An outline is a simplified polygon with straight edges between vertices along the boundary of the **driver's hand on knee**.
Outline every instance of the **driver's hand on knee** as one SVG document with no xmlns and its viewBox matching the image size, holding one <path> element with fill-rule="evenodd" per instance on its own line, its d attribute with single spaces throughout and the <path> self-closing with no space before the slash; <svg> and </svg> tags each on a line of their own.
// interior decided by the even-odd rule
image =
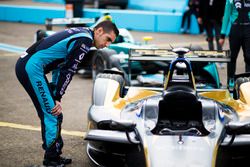
<svg viewBox="0 0 250 167">
<path fill-rule="evenodd" d="M 219 43 L 222 47 L 224 44 L 225 40 L 221 38 L 219 39 Z"/>
<path fill-rule="evenodd" d="M 61 102 L 57 101 L 54 102 L 56 103 L 54 107 L 51 111 L 52 115 L 57 116 L 61 114 L 62 113 L 62 109 Z"/>
</svg>

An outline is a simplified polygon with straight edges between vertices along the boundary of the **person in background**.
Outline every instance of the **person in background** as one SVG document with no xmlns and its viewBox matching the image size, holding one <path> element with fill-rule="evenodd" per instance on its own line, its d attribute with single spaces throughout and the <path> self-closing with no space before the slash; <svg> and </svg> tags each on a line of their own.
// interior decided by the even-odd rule
<svg viewBox="0 0 250 167">
<path fill-rule="evenodd" d="M 225 3 L 226 0 L 200 0 L 198 16 L 198 23 L 203 25 L 206 32 L 208 45 L 208 49 L 211 50 L 215 50 L 214 45 L 214 35 L 216 42 L 217 50 L 220 51 L 222 50 L 222 46 L 219 43 L 221 27 L 222 23 L 222 19 L 224 11 Z"/>
<path fill-rule="evenodd" d="M 195 15 L 197 17 L 198 12 L 199 8 L 198 9 L 199 5 L 199 0 L 189 0 L 188 4 L 185 11 L 183 15 L 181 26 L 181 33 L 190 33 L 190 29 L 191 19 L 192 15 Z M 187 20 L 187 26 L 185 30 L 185 24 Z M 199 25 L 200 30 L 200 34 L 202 30 L 200 29 L 202 29 Z"/>
<path fill-rule="evenodd" d="M 236 69 L 236 63 L 240 48 L 241 47 L 242 47 L 245 64 L 245 70 L 246 72 L 250 72 L 250 0 L 227 0 L 226 3 L 221 32 L 221 36 L 220 43 L 222 47 L 224 43 L 227 31 L 228 25 L 231 24 L 231 27 L 229 37 L 229 45 L 231 53 L 231 61 L 229 64 L 228 73 L 229 77 L 228 84 L 229 87 L 233 87 L 234 83 L 234 77 Z"/>
<path fill-rule="evenodd" d="M 61 102 L 61 99 L 65 92 L 67 87 L 71 81 L 73 76 L 76 72 L 78 65 L 82 62 L 84 57 L 89 51 L 92 46 L 96 47 L 98 49 L 106 47 L 111 44 L 119 34 L 119 31 L 114 23 L 110 21 L 102 21 L 93 28 L 94 29 L 80 27 L 70 28 L 56 33 L 40 40 L 27 49 L 25 54 L 24 54 L 17 60 L 16 67 L 16 74 L 18 79 L 25 89 L 31 98 L 41 122 L 41 127 L 43 144 L 42 146 L 45 151 L 43 165 L 48 166 L 53 166 L 62 167 L 67 164 L 70 164 L 72 160 L 68 158 L 61 157 L 63 145 L 63 140 L 61 134 L 61 126 L 63 118 Z M 52 71 L 52 81 L 50 84 L 46 76 L 46 74 Z"/>
</svg>

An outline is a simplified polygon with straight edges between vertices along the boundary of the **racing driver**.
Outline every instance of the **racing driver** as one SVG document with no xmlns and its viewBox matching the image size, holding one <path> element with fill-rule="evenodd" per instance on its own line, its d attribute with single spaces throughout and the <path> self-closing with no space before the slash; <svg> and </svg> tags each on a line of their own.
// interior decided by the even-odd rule
<svg viewBox="0 0 250 167">
<path fill-rule="evenodd" d="M 92 29 L 80 27 L 67 29 L 56 33 L 46 38 L 40 40 L 27 49 L 25 54 L 24 54 L 17 60 L 16 67 L 16 74 L 18 79 L 29 95 L 36 109 L 41 122 L 41 127 L 43 144 L 42 146 L 45 151 L 44 156 L 43 165 L 48 166 L 59 166 L 61 167 L 72 162 L 72 160 L 61 156 L 62 153 L 63 141 L 61 134 L 61 126 L 63 117 L 61 103 L 61 99 L 65 92 L 65 91 L 77 69 L 78 64 L 82 62 L 83 58 L 89 51 L 92 46 L 96 47 L 98 49 L 106 47 L 115 40 L 119 33 L 119 31 L 113 22 L 107 20 L 99 23 Z M 50 72 L 52 72 L 52 82 L 49 83 L 45 75 Z"/>
</svg>

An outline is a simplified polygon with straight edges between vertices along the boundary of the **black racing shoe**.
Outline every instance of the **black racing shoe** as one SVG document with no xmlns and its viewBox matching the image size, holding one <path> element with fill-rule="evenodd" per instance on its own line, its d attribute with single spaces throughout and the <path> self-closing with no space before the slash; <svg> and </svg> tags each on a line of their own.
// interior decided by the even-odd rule
<svg viewBox="0 0 250 167">
<path fill-rule="evenodd" d="M 65 165 L 70 164 L 72 163 L 72 159 L 64 157 L 61 157 L 60 155 L 59 160 L 60 162 Z"/>
<path fill-rule="evenodd" d="M 55 160 L 44 159 L 43 161 L 43 165 L 46 167 L 65 167 L 65 166 L 61 161 Z"/>
<path fill-rule="evenodd" d="M 63 157 L 59 156 L 61 157 L 59 157 L 55 159 L 56 158 L 51 159 L 47 159 L 45 158 L 43 162 L 43 166 L 44 165 L 48 167 L 63 167 L 68 164 L 72 163 L 72 159 Z"/>
</svg>

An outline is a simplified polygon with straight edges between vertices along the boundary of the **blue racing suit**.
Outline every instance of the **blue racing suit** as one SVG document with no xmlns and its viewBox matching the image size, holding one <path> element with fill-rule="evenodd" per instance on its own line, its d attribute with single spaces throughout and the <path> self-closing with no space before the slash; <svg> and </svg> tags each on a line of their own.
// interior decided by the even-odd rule
<svg viewBox="0 0 250 167">
<path fill-rule="evenodd" d="M 45 158 L 56 158 L 62 153 L 63 141 L 61 135 L 61 125 L 63 117 L 62 114 L 58 116 L 51 115 L 51 111 L 55 104 L 55 100 L 60 101 L 65 91 L 77 69 L 78 64 L 83 60 L 83 58 L 89 50 L 93 42 L 93 31 L 87 28 L 70 28 L 52 35 L 37 42 L 27 49 L 26 53 L 19 58 L 16 64 L 16 74 L 18 79 L 25 89 L 31 98 L 34 104 L 41 122 L 41 126 L 43 143 L 43 147 L 45 151 Z M 52 71 L 52 82 L 49 83 L 45 75 L 49 72 Z"/>
</svg>

